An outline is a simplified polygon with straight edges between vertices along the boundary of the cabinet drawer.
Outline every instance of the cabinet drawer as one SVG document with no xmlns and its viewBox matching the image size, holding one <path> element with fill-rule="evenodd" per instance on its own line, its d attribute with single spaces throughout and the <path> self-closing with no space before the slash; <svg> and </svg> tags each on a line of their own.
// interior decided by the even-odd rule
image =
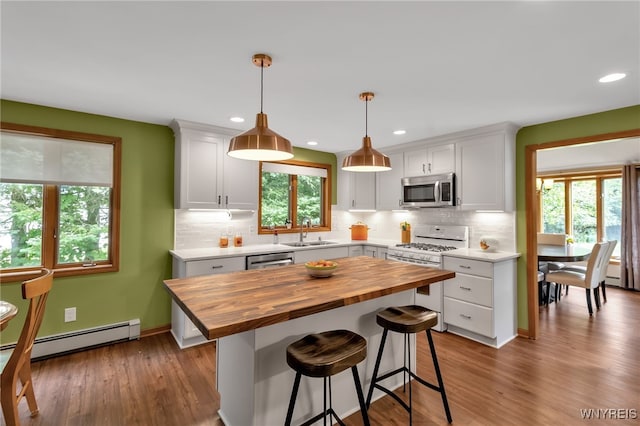
<svg viewBox="0 0 640 426">
<path fill-rule="evenodd" d="M 203 275 L 226 273 L 231 272 L 245 270 L 246 261 L 244 256 L 240 257 L 234 257 L 193 261 L 186 262 L 186 276 L 189 277 Z"/>
<path fill-rule="evenodd" d="M 493 323 L 493 309 L 446 297 L 444 299 L 444 322 L 491 338 L 496 338 Z"/>
<path fill-rule="evenodd" d="M 465 301 L 482 305 L 489 307 L 493 307 L 493 279 L 464 274 L 459 274 L 454 278 L 445 281 L 444 294 L 446 296 Z"/>
<path fill-rule="evenodd" d="M 492 278 L 493 274 L 493 263 L 476 260 L 453 257 L 443 256 L 443 269 L 466 274 L 472 274 Z"/>
</svg>

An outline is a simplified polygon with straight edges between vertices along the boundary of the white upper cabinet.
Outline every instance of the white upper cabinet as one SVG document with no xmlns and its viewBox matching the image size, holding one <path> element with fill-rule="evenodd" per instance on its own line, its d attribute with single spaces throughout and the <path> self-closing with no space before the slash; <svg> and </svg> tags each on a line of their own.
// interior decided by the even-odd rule
<svg viewBox="0 0 640 426">
<path fill-rule="evenodd" d="M 350 172 L 342 170 L 341 167 L 343 157 L 338 157 L 338 204 L 342 210 L 375 210 L 376 206 L 376 173 L 364 172 Z"/>
<path fill-rule="evenodd" d="M 506 127 L 504 130 L 467 136 L 460 139 L 456 144 L 456 153 L 457 205 L 463 210 L 513 211 L 515 204 L 515 131 Z"/>
<path fill-rule="evenodd" d="M 430 146 L 423 148 L 404 152 L 404 176 L 418 176 L 434 174 L 448 173 L 453 171 L 455 166 L 455 144 L 450 143 Z"/>
<path fill-rule="evenodd" d="M 184 121 L 174 120 L 171 125 L 175 135 L 175 208 L 184 209 L 237 209 L 256 210 L 258 201 L 258 162 L 236 159 L 226 155 L 230 138 L 239 131 Z"/>
<path fill-rule="evenodd" d="M 391 210 L 399 208 L 402 195 L 401 178 L 404 177 L 403 158 L 403 153 L 396 153 L 394 154 L 388 154 L 391 164 L 392 169 L 388 171 L 376 173 L 376 210 Z"/>
</svg>

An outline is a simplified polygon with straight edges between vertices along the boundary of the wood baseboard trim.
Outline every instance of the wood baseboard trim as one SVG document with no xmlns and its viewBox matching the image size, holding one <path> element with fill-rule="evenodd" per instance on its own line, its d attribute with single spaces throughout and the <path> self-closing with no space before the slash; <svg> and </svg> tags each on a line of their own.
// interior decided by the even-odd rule
<svg viewBox="0 0 640 426">
<path fill-rule="evenodd" d="M 531 338 L 530 333 L 529 335 L 529 330 L 525 329 L 518 328 L 517 331 L 518 338 L 519 337 L 527 338 L 527 339 Z"/>
<path fill-rule="evenodd" d="M 150 329 L 142 330 L 141 330 L 140 334 L 140 338 L 148 337 L 151 336 L 168 332 L 171 330 L 171 325 L 169 324 L 167 325 L 166 325 Z"/>
</svg>

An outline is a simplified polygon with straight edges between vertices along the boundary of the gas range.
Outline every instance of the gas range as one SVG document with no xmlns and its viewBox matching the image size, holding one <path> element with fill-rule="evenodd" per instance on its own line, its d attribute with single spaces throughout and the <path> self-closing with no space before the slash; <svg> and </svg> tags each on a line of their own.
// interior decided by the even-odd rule
<svg viewBox="0 0 640 426">
<path fill-rule="evenodd" d="M 415 225 L 412 236 L 413 242 L 406 244 L 399 244 L 388 248 L 387 257 L 388 259 L 434 267 L 440 267 L 441 259 L 441 253 L 459 248 L 468 247 L 468 227 L 464 226 L 450 225 Z"/>
<path fill-rule="evenodd" d="M 389 247 L 387 253 L 387 259 L 426 267 L 441 268 L 441 253 L 458 248 L 465 248 L 469 246 L 468 227 L 464 226 L 442 225 L 416 225 L 413 229 L 411 244 L 401 244 Z M 415 303 L 438 313 L 438 323 L 432 328 L 438 332 L 447 331 L 447 325 L 444 321 L 444 286 L 442 282 L 430 284 L 427 289 L 417 290 L 415 296 Z"/>
</svg>

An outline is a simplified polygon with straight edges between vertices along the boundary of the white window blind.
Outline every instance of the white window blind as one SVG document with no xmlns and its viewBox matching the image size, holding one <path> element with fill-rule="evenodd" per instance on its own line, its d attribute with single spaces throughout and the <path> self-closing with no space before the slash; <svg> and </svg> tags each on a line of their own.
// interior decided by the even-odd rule
<svg viewBox="0 0 640 426">
<path fill-rule="evenodd" d="M 325 178 L 327 177 L 327 170 L 323 168 L 310 167 L 286 164 L 264 162 L 262 165 L 262 172 L 284 173 L 285 174 L 296 175 L 315 176 Z"/>
<path fill-rule="evenodd" d="M 113 183 L 113 163 L 114 149 L 112 144 L 79 141 L 31 135 L 26 135 L 2 131 L 0 141 L 0 178 L 3 182 L 56 184 L 84 186 L 106 186 L 111 187 Z"/>
</svg>

